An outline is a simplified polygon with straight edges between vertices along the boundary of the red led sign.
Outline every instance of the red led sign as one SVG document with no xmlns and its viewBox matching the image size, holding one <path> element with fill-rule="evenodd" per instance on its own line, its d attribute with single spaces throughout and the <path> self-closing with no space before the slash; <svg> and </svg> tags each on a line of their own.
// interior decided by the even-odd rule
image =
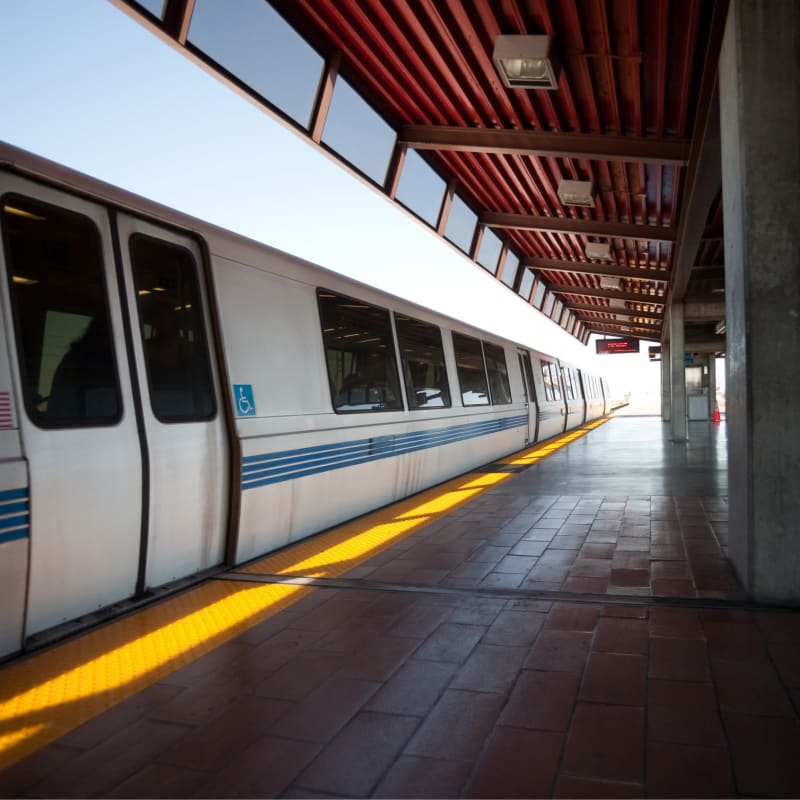
<svg viewBox="0 0 800 800">
<path fill-rule="evenodd" d="M 621 354 L 640 353 L 640 343 L 638 339 L 632 338 L 620 338 L 616 339 L 608 339 L 596 340 L 596 354 L 602 354 L 623 353 Z"/>
</svg>

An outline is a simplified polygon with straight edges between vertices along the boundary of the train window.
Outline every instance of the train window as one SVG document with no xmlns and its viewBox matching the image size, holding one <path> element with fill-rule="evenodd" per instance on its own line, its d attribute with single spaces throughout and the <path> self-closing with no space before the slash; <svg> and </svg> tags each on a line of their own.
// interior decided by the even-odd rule
<svg viewBox="0 0 800 800">
<path fill-rule="evenodd" d="M 453 341 L 463 405 L 467 406 L 478 405 L 488 405 L 490 401 L 482 350 L 480 341 L 471 337 L 453 332 Z"/>
<path fill-rule="evenodd" d="M 534 280 L 534 274 L 528 269 L 524 269 L 523 275 L 519 286 L 518 294 L 527 301 L 529 299 Z"/>
<path fill-rule="evenodd" d="M 465 253 L 470 254 L 477 221 L 477 215 L 458 195 L 453 194 L 452 203 L 445 227 L 444 237 Z"/>
<path fill-rule="evenodd" d="M 493 404 L 508 404 L 512 402 L 510 386 L 504 349 L 496 345 L 485 342 L 483 344 L 490 389 L 491 400 Z"/>
<path fill-rule="evenodd" d="M 2 224 L 24 402 L 29 418 L 41 428 L 55 428 L 112 425 L 121 418 L 122 407 L 112 342 L 100 236 L 95 224 L 85 216 L 28 198 L 8 195 L 2 200 Z"/>
<path fill-rule="evenodd" d="M 395 321 L 409 408 L 451 407 L 451 402 L 440 329 L 434 325 L 416 320 L 399 314 L 395 314 Z"/>
<path fill-rule="evenodd" d="M 506 254 L 506 258 L 504 263 L 501 280 L 504 284 L 510 288 L 513 288 L 519 267 L 519 259 L 512 251 L 508 250 Z"/>
<path fill-rule="evenodd" d="M 403 410 L 389 312 L 364 302 L 319 289 L 317 293 L 329 381 L 334 409 L 338 412 L 355 412 Z"/>
<path fill-rule="evenodd" d="M 568 400 L 572 400 L 576 399 L 576 393 L 572 368 L 564 368 L 563 372 L 565 392 Z"/>
<path fill-rule="evenodd" d="M 320 82 L 324 61 L 296 31 L 264 0 L 238 0 L 234 3 L 221 3 L 217 0 L 196 0 L 188 34 L 189 43 L 205 53 L 233 75 L 298 123 L 307 128 Z"/>
<path fill-rule="evenodd" d="M 394 131 L 364 99 L 340 76 L 336 81 L 321 141 L 331 148 L 375 182 L 382 185 L 385 179 L 389 161 L 394 150 L 396 136 Z"/>
<path fill-rule="evenodd" d="M 555 364 L 546 360 L 542 360 L 541 364 L 543 381 L 545 392 L 545 398 L 548 400 L 562 400 L 562 395 L 558 378 L 557 368 Z"/>
<path fill-rule="evenodd" d="M 151 405 L 154 414 L 161 422 L 185 422 L 211 419 L 217 411 L 211 374 L 195 260 L 187 249 L 164 241 L 137 234 L 130 239 L 130 254 L 138 307 L 140 327 Z"/>
<path fill-rule="evenodd" d="M 492 230 L 487 228 L 484 231 L 477 258 L 478 263 L 486 269 L 492 274 L 496 274 L 500 255 L 502 248 L 502 241 Z"/>
<path fill-rule="evenodd" d="M 441 210 L 445 189 L 445 182 L 415 150 L 408 150 L 403 165 L 395 199 L 432 227 L 436 227 Z"/>
</svg>

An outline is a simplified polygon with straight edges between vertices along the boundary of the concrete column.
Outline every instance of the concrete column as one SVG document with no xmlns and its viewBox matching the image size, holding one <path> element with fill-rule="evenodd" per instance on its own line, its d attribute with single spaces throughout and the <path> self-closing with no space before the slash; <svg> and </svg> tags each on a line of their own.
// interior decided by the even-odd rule
<svg viewBox="0 0 800 800">
<path fill-rule="evenodd" d="M 684 308 L 681 302 L 669 306 L 670 353 L 671 439 L 676 442 L 685 442 L 687 438 L 686 384 L 685 377 L 685 358 Z"/>
<path fill-rule="evenodd" d="M 727 428 L 729 447 L 729 553 L 745 587 L 755 601 L 800 605 L 800 419 L 798 395 L 800 384 L 800 150 L 800 47 L 800 5 L 794 0 L 731 0 L 720 60 L 721 137 L 725 242 L 727 349 Z"/>
<path fill-rule="evenodd" d="M 670 358 L 670 342 L 664 339 L 661 343 L 661 388 L 662 410 L 662 422 L 669 422 L 671 417 L 671 411 L 670 402 L 671 398 L 670 381 L 670 369 L 671 365 Z"/>
<path fill-rule="evenodd" d="M 709 419 L 713 418 L 716 402 L 716 359 L 714 353 L 710 353 L 708 357 L 708 409 Z"/>
</svg>

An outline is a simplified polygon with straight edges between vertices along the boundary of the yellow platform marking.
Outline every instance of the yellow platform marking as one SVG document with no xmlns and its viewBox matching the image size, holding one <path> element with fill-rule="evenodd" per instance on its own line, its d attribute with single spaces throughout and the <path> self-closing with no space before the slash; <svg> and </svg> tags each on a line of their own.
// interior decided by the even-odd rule
<svg viewBox="0 0 800 800">
<path fill-rule="evenodd" d="M 171 598 L 0 669 L 0 771 L 215 648 L 313 591 L 311 587 L 212 580 Z M 240 569 L 250 573 L 337 577 L 421 528 L 512 476 L 514 472 L 486 472 L 468 474 L 297 544 Z M 602 420 L 497 462 L 506 465 L 528 465 L 586 434 Z"/>
</svg>

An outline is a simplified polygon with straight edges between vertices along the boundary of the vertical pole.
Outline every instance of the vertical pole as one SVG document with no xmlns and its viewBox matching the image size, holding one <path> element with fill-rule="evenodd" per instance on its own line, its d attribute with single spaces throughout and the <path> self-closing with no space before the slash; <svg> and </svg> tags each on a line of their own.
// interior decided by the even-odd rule
<svg viewBox="0 0 800 800">
<path fill-rule="evenodd" d="M 710 353 L 708 359 L 708 411 L 709 419 L 712 419 L 716 406 L 716 357 L 714 353 Z"/>
<path fill-rule="evenodd" d="M 671 426 L 672 440 L 676 442 L 685 442 L 687 438 L 687 423 L 686 400 L 684 312 L 682 303 L 678 302 L 670 306 L 669 320 L 670 332 L 670 378 L 671 400 Z"/>
<path fill-rule="evenodd" d="M 670 422 L 671 416 L 671 408 L 670 371 L 671 364 L 670 357 L 670 344 L 669 340 L 665 339 L 661 341 L 661 386 L 662 422 Z"/>
</svg>

